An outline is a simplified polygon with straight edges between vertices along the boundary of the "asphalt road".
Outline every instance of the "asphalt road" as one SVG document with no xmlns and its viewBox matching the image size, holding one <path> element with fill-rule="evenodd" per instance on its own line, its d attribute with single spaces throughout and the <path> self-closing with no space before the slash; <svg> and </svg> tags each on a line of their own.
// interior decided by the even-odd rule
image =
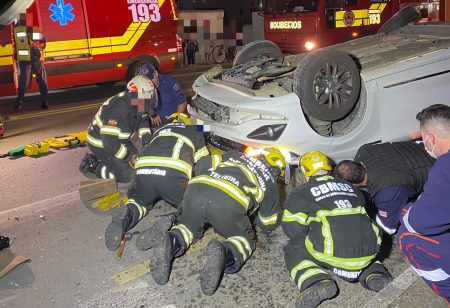
<svg viewBox="0 0 450 308">
<path fill-rule="evenodd" d="M 211 297 L 202 296 L 197 275 L 204 264 L 203 250 L 209 239 L 216 236 L 211 232 L 207 233 L 206 238 L 189 249 L 186 255 L 174 262 L 171 278 L 165 287 L 155 284 L 148 273 L 151 251 L 141 252 L 136 249 L 133 240 L 128 243 L 120 260 L 104 247 L 104 231 L 111 218 L 107 215 L 96 215 L 81 205 L 77 191 L 82 176 L 78 171 L 78 165 L 87 148 L 77 148 L 68 150 L 54 150 L 50 154 L 36 158 L 0 159 L 0 234 L 11 237 L 13 251 L 31 259 L 30 263 L 20 266 L 0 280 L 0 306 L 7 307 L 219 307 L 292 307 L 300 293 L 291 281 L 283 262 L 282 247 L 287 240 L 279 228 L 269 236 L 260 236 L 256 251 L 239 273 L 225 276 L 217 292 Z M 0 113 L 8 118 L 5 123 L 6 137 L 0 141 L 0 153 L 24 144 L 85 129 L 103 100 L 123 89 L 123 83 L 111 88 L 86 87 L 56 92 L 50 95 L 51 110 L 39 111 L 39 96 L 27 97 L 23 113 L 11 113 L 14 99 L 0 100 Z M 338 280 L 340 296 L 325 303 L 321 307 L 362 307 L 377 294 L 364 289 L 358 284 L 351 284 Z M 395 247 L 387 240 L 385 247 L 385 264 L 395 278 L 401 276 L 408 267 Z M 161 201 L 147 218 L 138 225 L 137 230 L 144 230 L 163 214 L 173 210 Z M 193 80 L 201 69 L 184 71 L 176 75 L 185 90 L 189 90 Z M 433 300 L 422 303 L 416 307 L 444 307 L 438 298 L 430 296 Z M 392 307 L 405 307 L 398 299 Z M 424 291 L 429 295 L 432 291 L 424 287 Z M 410 300 L 407 307 L 415 307 Z"/>
</svg>

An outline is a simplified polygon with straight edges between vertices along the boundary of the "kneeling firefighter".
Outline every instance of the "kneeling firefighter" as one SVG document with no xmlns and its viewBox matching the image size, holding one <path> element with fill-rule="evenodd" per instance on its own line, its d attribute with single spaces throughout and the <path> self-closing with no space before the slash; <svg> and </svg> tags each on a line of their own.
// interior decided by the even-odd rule
<svg viewBox="0 0 450 308">
<path fill-rule="evenodd" d="M 225 153 L 222 157 L 215 155 L 203 158 L 196 166 L 196 176 L 190 180 L 181 205 L 181 213 L 178 217 L 177 223 L 168 231 L 161 234 L 158 243 L 154 249 L 152 261 L 151 274 L 155 282 L 161 285 L 166 284 L 169 278 L 173 259 L 182 255 L 192 243 L 202 238 L 207 225 L 214 228 L 215 232 L 223 236 L 225 241 L 212 240 L 206 248 L 207 263 L 201 271 L 200 280 L 202 292 L 206 295 L 212 295 L 219 285 L 223 273 L 234 273 L 238 271 L 252 254 L 255 248 L 256 238 L 251 217 L 255 214 L 255 224 L 265 230 L 269 231 L 277 228 L 279 197 L 277 178 L 285 175 L 286 162 L 281 152 L 275 148 L 268 148 L 257 158 L 235 151 Z M 197 166 L 210 166 L 205 170 L 201 171 Z"/>
<path fill-rule="evenodd" d="M 122 92 L 108 99 L 99 109 L 88 129 L 87 141 L 92 154 L 86 154 L 81 163 L 79 169 L 82 173 L 89 177 L 89 173 L 93 173 L 99 178 L 115 178 L 118 182 L 126 183 L 131 182 L 134 163 L 136 156 L 137 150 L 130 140 L 133 134 L 137 132 L 141 139 L 144 146 L 150 140 L 151 136 L 149 125 L 149 116 L 155 115 L 154 109 L 158 104 L 158 99 L 156 90 L 151 80 L 144 76 L 136 76 L 128 82 L 127 87 L 128 91 Z"/>
<path fill-rule="evenodd" d="M 152 209 L 155 202 L 163 199 L 176 209 L 180 204 L 189 181 L 192 176 L 193 166 L 200 158 L 209 154 L 205 144 L 205 137 L 201 126 L 191 125 L 187 116 L 179 112 L 170 116 L 170 122 L 156 131 L 137 159 L 135 166 L 135 176 L 128 192 L 128 201 L 119 209 L 118 213 L 107 228 L 105 236 L 105 242 L 108 250 L 115 250 L 119 248 L 120 243 L 126 232 L 135 226 Z M 137 246 L 142 250 L 150 248 L 151 244 L 146 243 L 145 239 L 152 235 L 143 232 Z"/>
</svg>

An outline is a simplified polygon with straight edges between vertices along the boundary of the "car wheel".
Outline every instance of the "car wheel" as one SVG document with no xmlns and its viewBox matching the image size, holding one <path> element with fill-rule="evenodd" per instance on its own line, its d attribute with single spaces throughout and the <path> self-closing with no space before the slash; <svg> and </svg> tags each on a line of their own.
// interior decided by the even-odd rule
<svg viewBox="0 0 450 308">
<path fill-rule="evenodd" d="M 258 40 L 245 45 L 239 52 L 238 52 L 233 61 L 233 66 L 243 63 L 251 59 L 258 57 L 276 58 L 276 62 L 283 62 L 283 54 L 281 50 L 277 45 L 270 41 L 266 40 Z"/>
<path fill-rule="evenodd" d="M 385 33 L 393 31 L 408 24 L 409 23 L 414 21 L 418 18 L 420 17 L 420 13 L 412 6 L 407 6 L 402 9 L 395 14 L 390 18 L 379 28 L 378 33 Z"/>
<path fill-rule="evenodd" d="M 308 116 L 324 121 L 336 121 L 346 116 L 353 108 L 357 102 L 359 97 L 361 85 L 361 80 L 358 67 L 353 59 L 348 55 L 342 52 L 333 50 L 320 50 L 309 54 L 303 58 L 294 73 L 294 92 L 299 96 L 304 113 Z"/>
</svg>

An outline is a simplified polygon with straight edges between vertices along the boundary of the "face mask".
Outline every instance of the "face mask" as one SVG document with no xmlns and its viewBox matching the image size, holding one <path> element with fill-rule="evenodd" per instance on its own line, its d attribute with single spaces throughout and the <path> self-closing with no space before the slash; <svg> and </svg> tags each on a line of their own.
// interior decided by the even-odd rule
<svg viewBox="0 0 450 308">
<path fill-rule="evenodd" d="M 425 144 L 428 136 L 428 134 L 424 140 L 424 145 L 425 149 L 429 155 L 433 158 L 437 159 L 437 157 L 434 152 L 435 146 L 435 144 L 434 144 L 432 149 L 431 151 L 427 149 L 426 145 Z"/>
</svg>

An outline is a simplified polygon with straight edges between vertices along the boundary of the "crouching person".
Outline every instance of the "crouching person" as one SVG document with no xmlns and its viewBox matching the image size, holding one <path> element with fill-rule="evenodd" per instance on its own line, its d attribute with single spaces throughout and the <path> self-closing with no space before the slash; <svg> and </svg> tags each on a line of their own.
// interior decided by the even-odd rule
<svg viewBox="0 0 450 308">
<path fill-rule="evenodd" d="M 126 232 L 136 226 L 147 214 L 153 207 L 155 202 L 162 199 L 177 209 L 180 204 L 189 181 L 192 176 L 194 164 L 202 157 L 209 154 L 205 144 L 204 132 L 194 125 L 190 125 L 189 119 L 185 114 L 175 113 L 170 118 L 170 122 L 155 132 L 149 142 L 141 152 L 135 164 L 136 173 L 127 195 L 129 200 L 121 207 L 107 228 L 105 236 L 105 244 L 109 250 L 117 250 Z M 166 232 L 172 224 L 159 224 L 154 229 L 150 229 L 139 236 L 137 243 L 139 249 L 143 250 L 151 248 L 152 244 L 149 240 L 154 231 L 164 227 Z"/>
<path fill-rule="evenodd" d="M 88 129 L 87 142 L 92 154 L 86 154 L 81 163 L 79 169 L 82 173 L 89 177 L 94 174 L 99 178 L 114 178 L 121 183 L 126 183 L 130 182 L 132 178 L 134 161 L 136 157 L 137 150 L 131 141 L 131 136 L 137 132 L 141 138 L 143 145 L 147 143 L 151 136 L 149 125 L 149 116 L 155 116 L 154 108 L 158 105 L 157 93 L 151 80 L 143 76 L 137 76 L 128 82 L 127 87 L 128 91 L 122 92 L 108 99 L 99 109 Z"/>
<path fill-rule="evenodd" d="M 192 243 L 202 238 L 205 230 L 206 225 L 213 227 L 216 232 L 224 237 L 224 241 L 213 240 L 208 244 L 206 251 L 207 263 L 201 271 L 200 280 L 202 292 L 206 295 L 213 295 L 220 283 L 223 273 L 236 273 L 254 252 L 256 239 L 253 224 L 250 218 L 251 214 L 257 214 L 254 222 L 264 230 L 272 230 L 277 226 L 279 198 L 277 179 L 285 174 L 286 162 L 280 151 L 275 148 L 269 148 L 264 150 L 262 155 L 256 158 L 234 151 L 225 153 L 222 157 L 215 155 L 200 160 L 199 166 L 209 165 L 210 168 L 198 174 L 190 181 L 181 206 L 181 213 L 178 217 L 178 223 L 161 236 L 160 244 L 154 248 L 151 271 L 151 275 L 156 283 L 163 285 L 168 282 L 173 259 L 182 255 Z M 205 164 L 205 159 L 210 161 Z"/>
<path fill-rule="evenodd" d="M 282 220 L 282 229 L 290 239 L 284 248 L 285 261 L 291 277 L 302 293 L 301 299 L 296 303 L 296 307 L 317 307 L 322 301 L 332 298 L 337 295 L 338 289 L 335 281 L 326 269 L 343 279 L 352 282 L 357 280 L 366 288 L 377 292 L 384 288 L 392 279 L 386 269 L 376 258 L 381 242 L 380 232 L 377 226 L 372 223 L 365 210 L 365 199 L 360 191 L 354 186 L 343 180 L 331 177 L 329 173 L 332 169 L 327 157 L 321 152 L 316 151 L 304 154 L 299 163 L 301 171 L 308 181 L 290 193 L 285 203 L 285 209 Z"/>
</svg>

